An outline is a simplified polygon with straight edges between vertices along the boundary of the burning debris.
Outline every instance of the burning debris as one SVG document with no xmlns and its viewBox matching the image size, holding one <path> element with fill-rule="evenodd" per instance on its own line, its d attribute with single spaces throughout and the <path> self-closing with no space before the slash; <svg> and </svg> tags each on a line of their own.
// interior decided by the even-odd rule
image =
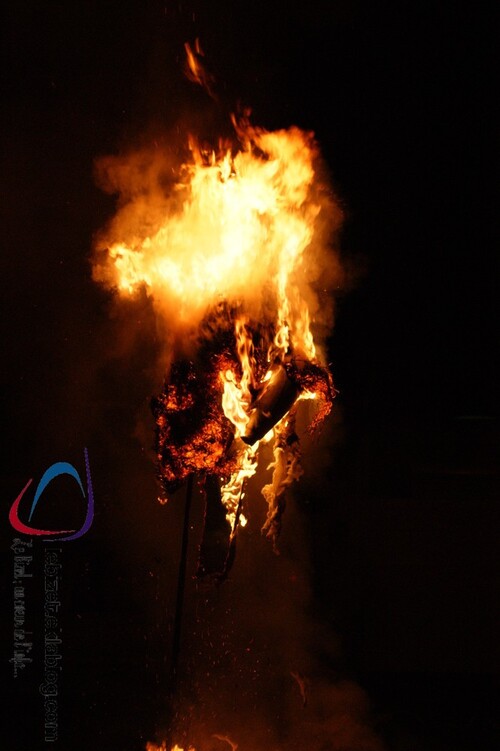
<svg viewBox="0 0 500 751">
<path fill-rule="evenodd" d="M 259 442 L 274 440 L 273 480 L 261 490 L 268 505 L 268 516 L 262 531 L 276 544 L 284 505 L 283 496 L 288 486 L 301 475 L 299 441 L 295 429 L 295 416 L 298 402 L 303 398 L 316 399 L 320 405 L 312 429 L 318 424 L 330 410 L 334 392 L 331 376 L 327 369 L 317 364 L 294 358 L 290 352 L 270 363 L 269 350 L 274 346 L 274 336 L 269 342 L 263 332 L 255 338 L 252 331 L 259 329 L 236 317 L 234 332 L 230 328 L 234 315 L 226 309 L 227 328 L 219 328 L 217 334 L 199 345 L 196 359 L 174 363 L 162 394 L 152 401 L 157 426 L 156 443 L 160 479 L 167 493 L 172 492 L 191 474 L 197 474 L 202 480 L 206 497 L 205 532 L 200 551 L 199 574 L 214 573 L 225 577 L 234 549 L 234 538 L 238 524 L 245 524 L 242 508 L 245 480 L 256 471 Z M 221 327 L 221 311 L 216 312 Z"/>
</svg>

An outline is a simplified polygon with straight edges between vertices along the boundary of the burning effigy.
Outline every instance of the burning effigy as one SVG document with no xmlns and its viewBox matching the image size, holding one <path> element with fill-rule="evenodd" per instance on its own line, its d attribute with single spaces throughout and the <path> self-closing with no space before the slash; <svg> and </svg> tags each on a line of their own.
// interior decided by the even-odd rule
<svg viewBox="0 0 500 751">
<path fill-rule="evenodd" d="M 314 432 L 330 412 L 336 391 L 323 345 L 332 319 L 330 291 L 337 278 L 338 264 L 331 242 L 343 215 L 332 193 L 313 134 L 295 127 L 271 132 L 251 124 L 248 111 L 232 117 L 233 137 L 208 147 L 190 133 L 180 150 L 156 144 L 126 155 L 101 159 L 96 167 L 102 188 L 119 196 L 118 212 L 97 238 L 93 277 L 126 298 L 146 292 L 162 324 L 168 361 L 163 389 L 152 401 L 158 476 L 167 495 L 195 476 L 206 494 L 205 527 L 199 550 L 198 575 L 225 579 L 234 560 L 237 529 L 245 525 L 251 509 L 246 507 L 245 484 L 256 473 L 262 446 L 271 445 L 273 459 L 266 469 L 272 472 L 261 490 L 268 507 L 262 531 L 276 550 L 287 488 L 302 475 L 300 443 L 295 421 L 303 402 L 309 403 L 307 432 Z M 190 77 L 207 88 L 208 84 L 195 49 L 187 48 Z"/>
<path fill-rule="evenodd" d="M 95 264 L 94 277 L 116 288 L 121 295 L 132 295 L 143 287 L 176 333 L 175 354 L 162 392 L 152 403 L 158 431 L 156 440 L 159 474 L 166 492 L 172 492 L 193 473 L 204 479 L 211 474 L 220 480 L 220 500 L 226 511 L 229 538 L 234 538 L 238 524 L 244 524 L 244 481 L 256 471 L 260 443 L 274 443 L 273 480 L 262 489 L 269 508 L 264 532 L 276 544 L 286 487 L 301 474 L 295 419 L 298 404 L 305 399 L 316 401 L 318 409 L 309 430 L 315 429 L 329 412 L 335 392 L 331 374 L 313 334 L 314 315 L 324 318 L 316 288 L 325 283 L 321 276 L 328 253 L 324 227 L 338 224 L 340 212 L 324 184 L 319 183 L 314 164 L 320 157 L 312 135 L 295 128 L 271 133 L 235 119 L 235 141 L 218 151 L 204 152 L 190 136 L 187 160 L 179 165 L 177 177 L 161 196 L 161 172 L 154 172 L 155 185 L 134 185 L 134 180 L 148 177 L 147 167 L 140 164 L 125 170 L 119 161 L 104 164 L 126 201 L 99 242 L 109 242 Z M 155 195 L 151 204 L 145 199 L 152 190 Z"/>
</svg>

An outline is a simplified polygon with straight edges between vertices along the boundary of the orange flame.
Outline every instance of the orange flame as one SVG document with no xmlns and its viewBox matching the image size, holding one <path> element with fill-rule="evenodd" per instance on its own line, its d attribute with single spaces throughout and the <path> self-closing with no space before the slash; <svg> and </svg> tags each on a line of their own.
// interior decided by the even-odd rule
<svg viewBox="0 0 500 751">
<path fill-rule="evenodd" d="M 205 55 L 202 49 L 198 38 L 196 38 L 193 50 L 189 43 L 185 43 L 184 47 L 186 54 L 186 75 L 189 80 L 202 86 L 212 98 L 216 98 L 212 88 L 215 79 L 206 69 L 202 64 L 200 58 Z"/>
<path fill-rule="evenodd" d="M 231 751 L 237 751 L 238 747 L 238 744 L 232 741 L 228 736 L 215 733 L 211 736 L 216 739 L 224 742 L 230 747 Z M 163 741 L 161 745 L 159 746 L 153 743 L 148 742 L 146 745 L 146 751 L 167 751 L 166 741 Z M 176 744 L 169 751 L 184 751 L 184 749 Z M 197 751 L 193 746 L 189 746 L 185 751 Z"/>
</svg>

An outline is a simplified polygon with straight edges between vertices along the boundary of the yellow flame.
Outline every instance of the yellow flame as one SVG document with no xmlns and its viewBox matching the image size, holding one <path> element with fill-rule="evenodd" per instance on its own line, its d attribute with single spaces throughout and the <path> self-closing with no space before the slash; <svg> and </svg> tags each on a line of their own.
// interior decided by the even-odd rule
<svg viewBox="0 0 500 751">
<path fill-rule="evenodd" d="M 226 517 L 231 527 L 231 536 L 234 536 L 238 522 L 243 527 L 247 525 L 247 520 L 243 513 L 240 512 L 238 517 L 238 509 L 244 498 L 244 485 L 247 480 L 255 474 L 258 463 L 258 443 L 256 446 L 244 448 L 239 455 L 238 470 L 232 474 L 229 480 L 221 489 L 221 498 L 226 510 Z"/>
<path fill-rule="evenodd" d="M 306 254 L 313 238 L 315 221 L 322 207 L 313 194 L 315 146 L 311 134 L 292 128 L 272 133 L 249 128 L 247 141 L 237 153 L 203 154 L 193 139 L 189 141 L 190 157 L 178 171 L 176 182 L 166 194 L 161 184 L 166 179 L 158 166 L 146 184 L 141 183 L 148 168 L 141 163 L 141 155 L 135 170 L 125 168 L 121 160 L 104 160 L 101 167 L 110 190 L 115 189 L 130 197 L 100 239 L 94 270 L 94 278 L 116 288 L 124 295 L 134 295 L 142 286 L 169 318 L 171 325 L 198 324 L 209 306 L 219 299 L 237 301 L 272 318 L 276 332 L 274 350 L 284 354 L 291 344 L 308 358 L 315 356 L 310 330 L 308 306 L 303 294 L 304 280 L 315 262 L 314 253 Z"/>
<path fill-rule="evenodd" d="M 242 385 L 231 369 L 220 375 L 224 385 L 222 404 L 224 413 L 228 419 L 232 422 L 236 429 L 235 437 L 239 437 L 245 434 L 245 429 L 249 419 L 247 408 L 249 403 L 246 398 Z"/>
</svg>

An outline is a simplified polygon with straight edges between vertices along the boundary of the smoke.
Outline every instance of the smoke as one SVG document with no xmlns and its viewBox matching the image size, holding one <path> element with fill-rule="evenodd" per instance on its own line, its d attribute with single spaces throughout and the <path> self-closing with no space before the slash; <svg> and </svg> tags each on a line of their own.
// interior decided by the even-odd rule
<svg viewBox="0 0 500 751">
<path fill-rule="evenodd" d="M 264 479 L 260 473 L 250 481 L 247 496 L 252 509 L 247 527 L 239 531 L 237 557 L 228 581 L 218 588 L 191 580 L 188 584 L 185 613 L 174 739 L 182 748 L 192 744 L 197 751 L 223 751 L 227 746 L 213 735 L 227 736 L 242 751 L 381 751 L 385 748 L 373 728 L 369 702 L 363 690 L 342 673 L 339 639 L 315 616 L 310 581 L 310 558 L 305 519 L 297 497 L 290 496 L 280 543 L 280 555 L 274 555 L 260 533 L 266 507 L 258 492 Z M 196 514 L 192 526 L 199 530 Z"/>
</svg>

